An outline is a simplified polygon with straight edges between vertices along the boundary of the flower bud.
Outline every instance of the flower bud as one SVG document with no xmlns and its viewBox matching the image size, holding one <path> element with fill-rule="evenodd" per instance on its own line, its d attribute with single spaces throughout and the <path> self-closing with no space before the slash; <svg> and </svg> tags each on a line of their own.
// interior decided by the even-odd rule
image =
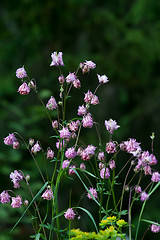
<svg viewBox="0 0 160 240">
<path fill-rule="evenodd" d="M 17 141 L 14 141 L 13 144 L 13 149 L 18 149 L 20 145 L 21 144 Z"/>
</svg>

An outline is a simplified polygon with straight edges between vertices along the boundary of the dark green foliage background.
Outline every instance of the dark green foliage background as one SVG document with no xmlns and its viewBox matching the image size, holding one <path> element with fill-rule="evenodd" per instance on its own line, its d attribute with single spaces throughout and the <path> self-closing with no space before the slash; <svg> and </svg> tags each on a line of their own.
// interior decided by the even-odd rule
<svg viewBox="0 0 160 240">
<path fill-rule="evenodd" d="M 44 1 L 32 0 L 21 0 L 15 1 L 9 1 L 2 1 L 0 11 L 0 112 L 0 170 L 1 182 L 0 191 L 12 188 L 8 175 L 15 169 L 20 169 L 31 175 L 33 191 L 36 193 L 40 187 L 39 175 L 35 170 L 35 166 L 26 152 L 22 150 L 14 151 L 3 145 L 3 138 L 13 131 L 19 132 L 27 141 L 31 137 L 39 139 L 45 148 L 53 146 L 54 141 L 48 137 L 54 133 L 47 119 L 44 111 L 33 92 L 28 96 L 20 96 L 17 91 L 21 81 L 15 77 L 15 70 L 24 65 L 29 76 L 36 79 L 39 91 L 45 103 L 51 95 L 58 97 L 58 71 L 49 65 L 51 61 L 50 54 L 54 51 L 63 51 L 65 65 L 64 72 L 65 76 L 71 71 L 75 71 L 79 63 L 87 59 L 96 62 L 97 68 L 88 75 L 79 74 L 82 81 L 82 90 L 73 90 L 73 97 L 67 110 L 67 118 L 74 117 L 76 113 L 78 105 L 82 103 L 83 93 L 89 89 L 93 91 L 98 83 L 96 73 L 105 74 L 109 77 L 110 82 L 99 89 L 98 93 L 101 105 L 94 107 L 91 113 L 95 114 L 95 118 L 100 124 L 103 134 L 104 128 L 104 119 L 115 118 L 121 127 L 115 135 L 115 140 L 120 141 L 133 137 L 142 143 L 142 149 L 151 151 L 150 147 L 151 143 L 150 138 L 151 132 L 155 132 L 154 152 L 158 160 L 160 155 L 160 131 L 159 127 L 160 111 L 160 22 L 159 14 L 160 6 L 160 1 L 138 0 L 133 1 L 121 0 L 103 0 L 99 1 L 93 0 L 48 0 Z M 15 239 L 15 235 L 8 234 L 10 228 L 17 219 L 18 212 L 0 204 L 0 231 L 1 239 L 6 240 Z M 153 210 L 145 213 L 147 219 L 158 221 L 159 217 L 158 204 L 160 195 L 156 193 L 146 207 Z M 30 239 L 27 235 L 28 227 L 23 226 L 17 230 L 16 239 Z M 88 142 L 92 141 L 96 144 L 97 139 L 88 132 L 87 138 Z M 145 239 L 154 239 L 153 235 L 148 234 Z M 39 165 L 44 164 L 39 156 Z M 102 137 L 107 142 L 107 134 Z M 148 227 L 144 224 L 144 231 Z"/>
</svg>

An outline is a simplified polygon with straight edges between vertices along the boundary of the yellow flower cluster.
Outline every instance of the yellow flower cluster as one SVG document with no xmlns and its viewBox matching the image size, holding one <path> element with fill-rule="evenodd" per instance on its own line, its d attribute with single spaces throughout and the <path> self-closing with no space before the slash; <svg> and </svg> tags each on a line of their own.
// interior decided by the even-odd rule
<svg viewBox="0 0 160 240">
<path fill-rule="evenodd" d="M 122 234 L 121 231 L 121 227 L 125 226 L 128 224 L 122 219 L 118 219 L 114 216 L 110 217 L 105 218 L 107 219 L 102 219 L 101 223 L 99 224 L 103 229 L 107 224 L 107 228 L 103 230 L 101 230 L 97 233 L 93 232 L 84 232 L 79 229 L 72 229 L 70 232 L 71 240 L 90 240 L 88 239 L 95 240 L 103 240 L 107 239 L 114 240 L 118 237 L 121 239 L 125 239 L 125 234 Z"/>
</svg>

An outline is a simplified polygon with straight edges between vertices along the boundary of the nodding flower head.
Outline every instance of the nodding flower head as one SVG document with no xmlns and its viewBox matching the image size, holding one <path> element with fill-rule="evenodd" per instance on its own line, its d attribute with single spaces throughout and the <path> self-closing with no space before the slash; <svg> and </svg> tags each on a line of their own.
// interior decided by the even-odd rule
<svg viewBox="0 0 160 240">
<path fill-rule="evenodd" d="M 24 68 L 24 65 L 22 68 L 18 68 L 16 71 L 16 74 L 17 78 L 24 79 L 22 78 L 27 77 L 27 74 Z"/>
<path fill-rule="evenodd" d="M 51 54 L 52 61 L 50 65 L 51 66 L 61 66 L 59 65 L 64 66 L 63 60 L 62 57 L 63 53 L 61 52 L 60 51 L 57 55 L 57 52 L 55 52 Z"/>
</svg>

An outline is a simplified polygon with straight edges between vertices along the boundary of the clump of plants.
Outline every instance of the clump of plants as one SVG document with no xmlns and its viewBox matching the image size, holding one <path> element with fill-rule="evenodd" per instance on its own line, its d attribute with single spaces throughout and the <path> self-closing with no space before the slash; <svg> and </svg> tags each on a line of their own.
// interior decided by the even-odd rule
<svg viewBox="0 0 160 240">
<path fill-rule="evenodd" d="M 141 221 L 146 222 L 146 230 L 142 238 L 143 240 L 149 228 L 154 233 L 160 232 L 160 224 L 150 219 L 142 219 L 145 206 L 150 197 L 160 185 L 160 174 L 155 167 L 157 160 L 153 152 L 154 133 L 151 137 L 152 145 L 152 152 L 142 150 L 141 145 L 136 139 L 130 138 L 119 143 L 114 138 L 114 132 L 118 130 L 119 126 L 116 120 L 110 119 L 104 120 L 104 126 L 100 126 L 95 120 L 91 110 L 91 106 L 95 106 L 100 104 L 97 94 L 99 87 L 107 87 L 109 80 L 106 75 L 97 74 L 97 85 L 96 89 L 86 90 L 83 100 L 77 109 L 77 115 L 68 120 L 67 117 L 66 105 L 70 106 L 70 96 L 72 88 L 81 89 L 81 82 L 78 76 L 80 70 L 84 74 L 89 74 L 96 66 L 95 62 L 86 60 L 78 65 L 78 69 L 64 77 L 62 69 L 64 65 L 62 56 L 62 52 L 55 52 L 51 54 L 52 61 L 50 65 L 59 69 L 59 76 L 57 80 L 59 84 L 59 100 L 52 96 L 44 103 L 40 97 L 41 103 L 45 109 L 51 125 L 55 134 L 47 137 L 56 138 L 56 143 L 44 150 L 42 144 L 32 136 L 27 141 L 22 135 L 24 134 L 15 132 L 9 134 L 4 139 L 4 144 L 12 146 L 14 150 L 18 151 L 22 146 L 26 148 L 35 163 L 35 170 L 39 171 L 42 186 L 38 192 L 34 193 L 31 188 L 30 183 L 33 177 L 24 173 L 23 165 L 21 170 L 13 170 L 10 174 L 10 178 L 13 183 L 13 189 L 4 190 L 0 195 L 0 199 L 1 203 L 11 205 L 12 208 L 23 208 L 24 212 L 12 228 L 12 232 L 22 219 L 26 213 L 29 213 L 35 234 L 29 237 L 36 240 L 41 239 L 47 240 L 58 239 L 122 239 L 128 238 L 137 240 Z M 79 185 L 83 186 L 84 192 L 80 194 L 77 205 L 72 205 L 72 195 L 71 190 L 65 200 L 69 199 L 68 208 L 59 207 L 60 185 L 67 180 L 71 180 L 69 188 L 72 188 L 72 180 L 79 179 Z M 29 78 L 24 66 L 16 70 L 16 76 L 23 82 L 17 90 L 20 95 L 28 95 L 33 90 L 39 98 L 37 84 L 34 79 Z M 72 224 L 76 219 L 80 219 L 81 212 L 87 215 L 93 226 L 93 231 L 83 231 L 78 224 L 76 229 L 72 229 Z M 99 140 L 95 146 L 81 141 L 81 132 L 88 128 L 91 131 L 96 130 Z M 132 223 L 132 210 L 135 202 L 141 201 L 141 207 L 136 227 Z M 128 159 L 123 165 L 122 169 L 117 172 L 117 166 L 119 165 L 118 156 L 120 152 L 126 153 Z M 85 198 L 89 200 L 94 212 L 95 204 L 98 210 L 96 220 L 92 211 L 87 209 L 81 202 Z M 25 199 L 21 193 L 21 184 L 23 181 L 30 195 L 30 199 Z M 40 167 L 36 158 L 41 153 L 42 157 L 46 159 L 46 164 L 45 169 Z M 99 128 L 101 127 L 108 135 L 108 140 L 102 140 Z M 149 179 L 149 184 L 142 188 L 141 183 L 144 178 Z M 122 182 L 118 182 L 122 172 L 125 172 L 125 176 Z M 118 187 L 121 191 L 121 197 L 117 196 L 116 188 Z M 51 114 L 52 110 L 56 112 L 56 118 L 52 119 Z M 62 229 L 61 224 L 66 218 L 66 227 Z M 133 226 L 136 230 L 133 237 Z"/>
</svg>

